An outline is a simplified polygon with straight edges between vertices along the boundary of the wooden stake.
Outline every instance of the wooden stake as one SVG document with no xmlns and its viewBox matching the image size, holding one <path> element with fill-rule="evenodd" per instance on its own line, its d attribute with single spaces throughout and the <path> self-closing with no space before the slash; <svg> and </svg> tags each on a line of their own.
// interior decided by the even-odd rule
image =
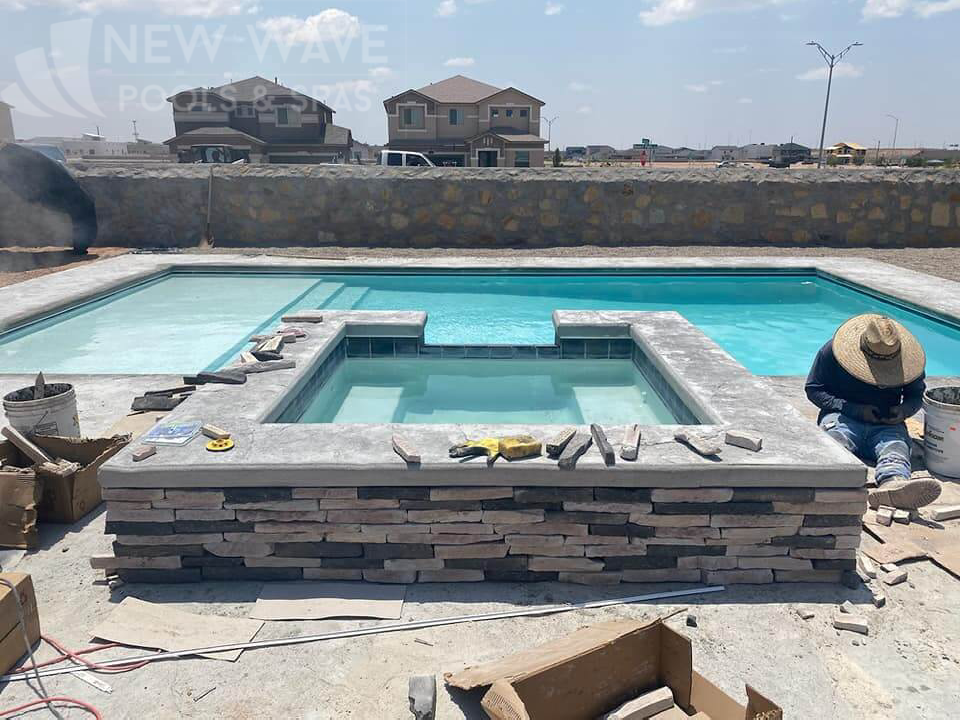
<svg viewBox="0 0 960 720">
<path fill-rule="evenodd" d="M 35 463 L 40 464 L 47 462 L 55 462 L 53 458 L 30 440 L 19 431 L 12 427 L 8 426 L 3 428 L 0 432 L 5 437 L 25 455 Z"/>
<path fill-rule="evenodd" d="M 39 400 L 45 398 L 45 380 L 42 372 L 39 372 L 35 380 L 34 393 L 34 400 Z"/>
<path fill-rule="evenodd" d="M 569 470 L 574 469 L 578 460 L 590 447 L 592 443 L 592 437 L 585 433 L 576 433 L 574 437 L 567 443 L 559 458 L 558 465 L 560 469 Z"/>
<path fill-rule="evenodd" d="M 604 431 L 600 425 L 591 423 L 590 428 L 591 434 L 603 458 L 606 465 L 610 466 L 615 464 L 616 460 L 616 454 Z"/>
<path fill-rule="evenodd" d="M 556 457 L 560 456 L 566 446 L 576 434 L 576 428 L 566 428 L 556 435 L 554 438 L 547 442 L 545 448 L 549 457 Z"/>
<path fill-rule="evenodd" d="M 641 432 L 639 424 L 633 424 L 626 427 L 620 455 L 622 459 L 629 461 L 636 461 L 638 457 L 638 450 L 641 437 Z"/>
</svg>

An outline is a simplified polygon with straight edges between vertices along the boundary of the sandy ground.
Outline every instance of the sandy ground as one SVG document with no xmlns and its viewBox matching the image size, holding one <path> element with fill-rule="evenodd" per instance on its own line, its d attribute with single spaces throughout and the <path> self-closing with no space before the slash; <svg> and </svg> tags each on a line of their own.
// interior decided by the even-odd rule
<svg viewBox="0 0 960 720">
<path fill-rule="evenodd" d="M 0 287 L 6 286 L 68 268 L 80 264 L 93 262 L 129 252 L 129 248 L 105 247 L 91 248 L 88 254 L 81 256 L 75 255 L 71 250 L 60 247 L 39 247 L 35 248 L 3 247 L 0 251 Z"/>
</svg>

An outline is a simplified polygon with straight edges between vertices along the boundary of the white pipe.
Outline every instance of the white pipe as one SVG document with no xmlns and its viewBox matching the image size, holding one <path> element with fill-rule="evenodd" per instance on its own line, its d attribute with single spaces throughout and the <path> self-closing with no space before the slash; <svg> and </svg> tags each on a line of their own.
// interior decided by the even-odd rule
<svg viewBox="0 0 960 720">
<path fill-rule="evenodd" d="M 144 655 L 121 658 L 99 663 L 103 667 L 121 666 L 132 663 L 172 659 L 203 654 L 302 644 L 312 642 L 421 629 L 473 622 L 529 616 L 558 614 L 581 609 L 590 609 L 723 591 L 726 587 L 722 586 L 706 586 L 681 590 L 563 605 L 538 606 L 522 610 L 512 610 L 475 615 L 454 616 L 404 623 L 399 623 L 317 634 L 248 642 L 185 650 L 152 653 Z M 68 666 L 41 670 L 38 675 L 43 677 L 89 670 L 84 666 Z M 35 677 L 35 673 L 13 673 L 0 677 L 0 682 L 23 680 Z"/>
</svg>

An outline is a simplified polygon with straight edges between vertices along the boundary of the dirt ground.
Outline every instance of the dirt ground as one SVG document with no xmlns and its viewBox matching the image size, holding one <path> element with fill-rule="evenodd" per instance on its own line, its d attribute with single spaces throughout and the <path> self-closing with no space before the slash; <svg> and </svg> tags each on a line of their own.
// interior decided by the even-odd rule
<svg viewBox="0 0 960 720">
<path fill-rule="evenodd" d="M 75 255 L 70 249 L 61 247 L 2 247 L 0 251 L 0 287 L 6 286 L 68 268 L 80 264 L 93 262 L 129 252 L 129 248 L 109 247 L 94 247 L 85 255 Z"/>
</svg>

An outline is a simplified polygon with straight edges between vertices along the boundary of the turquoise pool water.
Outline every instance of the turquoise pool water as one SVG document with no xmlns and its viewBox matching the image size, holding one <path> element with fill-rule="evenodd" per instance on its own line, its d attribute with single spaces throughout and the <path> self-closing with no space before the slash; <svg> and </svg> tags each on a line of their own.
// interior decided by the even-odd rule
<svg viewBox="0 0 960 720">
<path fill-rule="evenodd" d="M 805 375 L 815 353 L 841 322 L 858 312 L 881 311 L 903 322 L 921 340 L 928 354 L 928 375 L 960 375 L 960 328 L 815 275 L 721 275 L 699 274 L 618 275 L 416 274 L 212 273 L 174 273 L 0 336 L 0 372 L 95 373 L 183 373 L 221 366 L 235 357 L 251 334 L 278 322 L 281 315 L 294 310 L 320 308 L 376 310 L 389 309 L 425 310 L 428 314 L 426 338 L 429 343 L 550 344 L 555 340 L 551 316 L 553 309 L 677 310 L 756 374 Z"/>
<path fill-rule="evenodd" d="M 610 424 L 670 424 L 678 422 L 631 360 L 588 361 L 584 360 L 525 360 L 349 359 L 345 361 L 319 391 L 296 422 L 303 423 L 398 423 L 421 424 L 457 423 L 486 424 L 583 424 L 592 422 Z"/>
</svg>

